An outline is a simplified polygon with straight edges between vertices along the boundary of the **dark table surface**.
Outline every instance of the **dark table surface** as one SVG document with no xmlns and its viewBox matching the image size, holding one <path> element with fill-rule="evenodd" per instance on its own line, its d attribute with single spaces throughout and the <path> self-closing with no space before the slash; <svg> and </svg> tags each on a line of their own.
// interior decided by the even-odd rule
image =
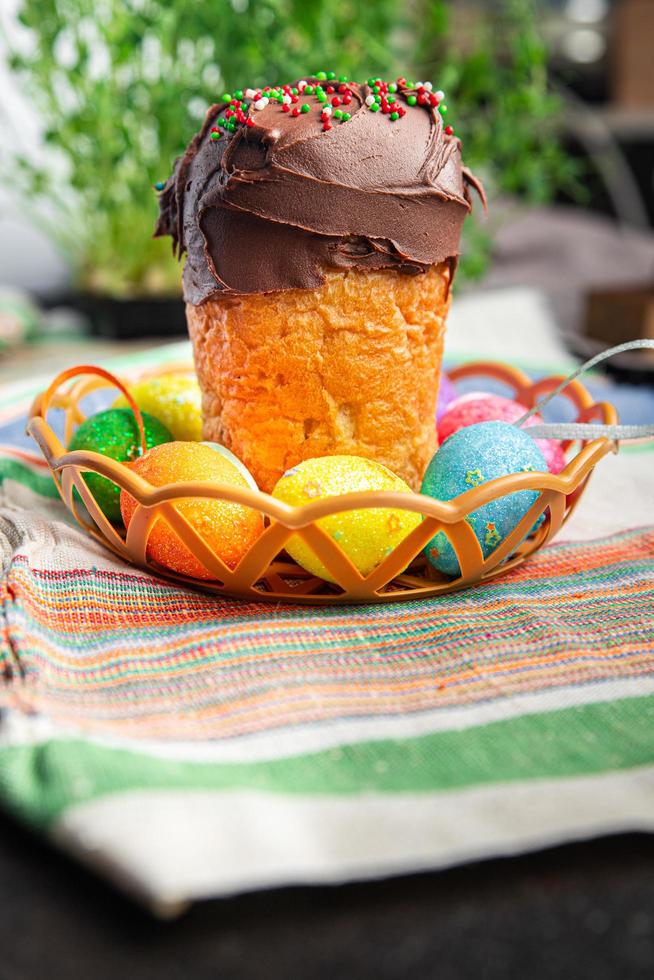
<svg viewBox="0 0 654 980">
<path fill-rule="evenodd" d="M 3 900 L 0 933 L 0 976 L 1 980 L 246 980 L 253 978 L 348 978 L 437 978 L 441 980 L 551 980 L 604 980 L 654 978 L 654 836 L 627 835 L 574 844 L 515 858 L 483 862 L 440 872 L 338 887 L 289 888 L 198 904 L 172 923 L 158 921 L 2 816 L 0 820 L 0 880 Z"/>
</svg>

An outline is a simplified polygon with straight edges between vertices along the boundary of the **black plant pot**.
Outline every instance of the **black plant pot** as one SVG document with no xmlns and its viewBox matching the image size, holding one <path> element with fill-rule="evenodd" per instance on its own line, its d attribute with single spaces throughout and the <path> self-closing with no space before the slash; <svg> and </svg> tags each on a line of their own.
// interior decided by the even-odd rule
<svg viewBox="0 0 654 980">
<path fill-rule="evenodd" d="M 152 297 L 121 299 L 90 293 L 72 293 L 44 299 L 43 304 L 46 308 L 67 307 L 78 311 L 88 320 L 92 334 L 106 338 L 121 340 L 179 336 L 187 335 L 184 304 L 180 297 Z"/>
</svg>

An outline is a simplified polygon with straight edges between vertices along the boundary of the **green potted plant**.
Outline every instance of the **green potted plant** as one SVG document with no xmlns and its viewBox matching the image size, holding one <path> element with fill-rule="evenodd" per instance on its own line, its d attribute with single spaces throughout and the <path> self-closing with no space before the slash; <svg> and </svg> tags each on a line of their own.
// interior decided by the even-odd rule
<svg viewBox="0 0 654 980">
<path fill-rule="evenodd" d="M 347 0 L 337 5 L 318 0 L 309 5 L 298 0 L 232 0 L 231 4 L 188 3 L 184 0 L 144 0 L 140 3 L 110 3 L 93 7 L 83 0 L 21 0 L 18 9 L 19 28 L 30 38 L 29 46 L 11 54 L 10 65 L 40 116 L 46 151 L 30 157 L 6 151 L 2 161 L 14 185 L 46 224 L 73 266 L 78 301 L 102 332 L 121 335 L 183 331 L 178 268 L 167 241 L 151 239 L 157 208 L 154 186 L 165 177 L 217 94 L 235 84 L 262 84 L 272 79 L 296 77 L 330 63 L 353 76 L 404 74 L 410 69 L 425 78 L 431 76 L 447 91 L 458 132 L 464 137 L 467 163 L 478 168 L 489 184 L 542 200 L 566 177 L 566 163 L 553 131 L 559 104 L 547 93 L 543 49 L 536 38 L 531 0 L 502 0 L 499 20 L 482 16 L 462 48 L 450 15 L 454 6 L 444 0 L 423 0 L 404 10 L 395 0 L 378 0 L 365 11 Z M 464 271 L 479 274 L 488 250 L 488 238 L 473 225 Z"/>
</svg>

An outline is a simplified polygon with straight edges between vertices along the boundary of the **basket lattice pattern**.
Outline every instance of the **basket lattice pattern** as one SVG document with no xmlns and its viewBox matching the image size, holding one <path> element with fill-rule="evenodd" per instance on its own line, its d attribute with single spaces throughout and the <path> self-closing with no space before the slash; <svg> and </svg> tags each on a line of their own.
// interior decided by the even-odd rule
<svg viewBox="0 0 654 980">
<path fill-rule="evenodd" d="M 34 401 L 27 428 L 38 444 L 50 468 L 63 501 L 81 527 L 118 556 L 173 581 L 219 595 L 261 600 L 315 604 L 396 601 L 432 596 L 468 587 L 505 573 L 551 540 L 578 504 L 595 464 L 616 446 L 606 438 L 575 446 L 564 444 L 570 459 L 561 475 L 528 471 L 506 476 L 474 488 L 447 502 L 416 494 L 389 492 L 356 493 L 314 501 L 302 507 L 290 507 L 262 492 L 198 481 L 154 488 L 124 465 L 99 454 L 85 451 L 68 452 L 47 420 L 51 409 L 64 410 L 64 443 L 85 417 L 81 404 L 92 391 L 109 386 L 126 392 L 123 383 L 98 367 L 77 367 L 63 373 Z M 424 519 L 367 577 L 360 574 L 336 541 L 321 528 L 318 521 L 332 513 L 376 507 L 392 507 L 420 513 Z M 175 505 L 187 498 L 225 499 L 257 509 L 265 518 L 265 529 L 235 569 L 228 568 Z M 521 490 L 537 490 L 538 498 L 513 531 L 486 559 L 466 517 L 491 500 Z M 188 579 L 148 559 L 148 538 L 156 521 L 165 521 L 212 575 L 211 581 Z M 564 379 L 552 376 L 533 383 L 523 372 L 499 363 L 477 362 L 450 371 L 452 381 L 466 377 L 492 378 L 507 385 L 513 397 L 530 408 Z M 89 470 L 109 478 L 139 501 L 127 532 L 111 524 L 100 509 L 82 477 Z M 562 394 L 572 404 L 576 421 L 616 424 L 616 412 L 608 402 L 595 403 L 581 382 L 573 381 Z M 437 531 L 446 533 L 458 557 L 461 574 L 452 580 L 433 570 L 421 552 Z M 329 570 L 338 585 L 330 584 L 304 571 L 286 555 L 283 548 L 291 535 L 300 534 Z M 528 534 L 541 514 L 545 517 L 535 532 Z"/>
</svg>

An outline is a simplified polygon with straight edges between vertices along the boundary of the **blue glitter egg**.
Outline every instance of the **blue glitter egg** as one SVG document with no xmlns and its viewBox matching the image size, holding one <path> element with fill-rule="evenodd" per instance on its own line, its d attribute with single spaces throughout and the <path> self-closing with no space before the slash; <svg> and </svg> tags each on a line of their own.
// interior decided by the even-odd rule
<svg viewBox="0 0 654 980">
<path fill-rule="evenodd" d="M 462 428 L 445 441 L 431 460 L 423 481 L 421 492 L 438 500 L 450 500 L 470 489 L 502 476 L 527 471 L 549 471 L 543 455 L 533 439 L 523 430 L 507 423 L 496 421 L 489 421 Z M 484 558 L 488 557 L 512 531 L 537 498 L 537 490 L 524 490 L 503 496 L 482 506 L 467 518 L 481 546 Z M 439 531 L 425 548 L 425 554 L 434 568 L 450 576 L 457 576 L 461 573 L 458 559 L 446 535 Z"/>
</svg>

